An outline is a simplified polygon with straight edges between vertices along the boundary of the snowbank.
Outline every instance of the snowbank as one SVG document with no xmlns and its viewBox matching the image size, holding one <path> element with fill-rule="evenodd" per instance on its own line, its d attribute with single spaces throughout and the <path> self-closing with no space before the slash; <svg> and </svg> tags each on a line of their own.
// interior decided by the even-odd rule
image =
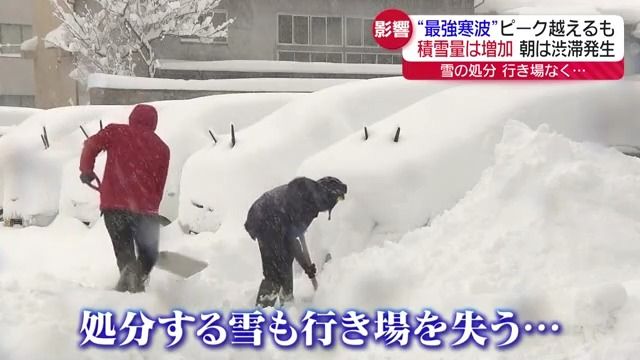
<svg viewBox="0 0 640 360">
<path fill-rule="evenodd" d="M 192 153 L 213 142 L 208 131 L 212 131 L 217 138 L 230 131 L 230 124 L 235 124 L 236 131 L 248 126 L 292 100 L 302 98 L 306 94 L 277 93 L 265 94 L 236 94 L 211 96 L 181 101 L 159 102 L 153 104 L 158 108 L 159 122 L 156 132 L 170 147 L 171 158 L 165 193 L 160 209 L 162 215 L 172 220 L 177 217 L 181 173 L 183 164 Z M 99 194 L 80 182 L 78 176 L 79 157 L 77 156 L 67 162 L 64 172 L 60 202 L 60 212 L 89 223 L 94 223 L 99 216 Z M 100 155 L 96 164 L 96 173 L 101 177 L 104 170 L 104 155 Z M 95 122 L 88 127 L 97 130 L 99 125 Z M 81 144 L 75 145 L 77 151 L 81 151 Z"/>
<path fill-rule="evenodd" d="M 126 120 L 131 107 L 107 106 L 76 106 L 51 109 L 40 112 L 24 121 L 0 140 L 0 162 L 3 168 L 4 190 L 3 206 L 5 218 L 22 219 L 25 224 L 44 225 L 50 223 L 58 211 L 60 189 L 63 165 L 71 158 L 79 153 L 84 137 L 78 126 L 94 122 L 97 128 L 98 119 L 102 119 L 105 125 L 114 121 Z M 41 138 L 44 132 L 45 126 L 50 147 L 46 149 Z M 90 126 L 86 131 L 98 131 Z"/>
<path fill-rule="evenodd" d="M 256 60 L 236 60 L 214 61 L 194 61 L 161 59 L 156 61 L 159 69 L 172 70 L 222 71 L 237 72 L 242 72 L 275 73 L 279 72 L 288 73 L 319 73 L 342 74 L 368 74 L 391 75 L 402 75 L 402 70 L 401 65 L 369 64 L 322 63 L 322 62 L 313 63 L 282 61 Z"/>
<path fill-rule="evenodd" d="M 640 295 L 638 291 L 640 248 L 637 229 L 640 222 L 640 161 L 599 145 L 575 143 L 543 127 L 535 132 L 518 123 L 509 123 L 495 152 L 495 164 L 484 172 L 478 184 L 452 209 L 434 220 L 431 226 L 409 233 L 397 244 L 388 243 L 328 264 L 319 280 L 322 285 L 316 294 L 314 307 L 374 309 L 379 308 L 396 308 L 421 309 L 428 305 L 448 318 L 453 310 L 471 306 L 491 316 L 496 308 L 508 308 L 519 312 L 520 321 L 560 321 L 563 325 L 563 335 L 551 337 L 526 336 L 516 348 L 501 354 L 508 358 L 632 359 L 636 356 L 640 340 L 635 327 L 640 318 Z M 441 359 L 495 359 L 500 355 L 493 349 L 485 352 L 474 350 L 440 353 Z M 352 356 L 340 347 L 332 356 L 338 358 Z M 373 351 L 369 358 L 388 356 L 388 350 Z M 402 353 L 408 358 L 414 358 L 425 350 L 413 348 L 415 352 Z"/>
<path fill-rule="evenodd" d="M 445 82 L 414 82 L 399 78 L 388 78 L 362 81 L 335 87 L 311 94 L 287 105 L 250 127 L 237 133 L 237 145 L 231 148 L 227 137 L 219 144 L 195 153 L 185 164 L 182 177 L 179 220 L 186 230 L 200 231 L 216 231 L 225 220 L 230 220 L 230 226 L 235 227 L 243 221 L 250 203 L 266 190 L 291 180 L 298 166 L 304 159 L 365 125 L 369 125 L 416 101 L 452 85 Z"/>
<path fill-rule="evenodd" d="M 348 201 L 336 207 L 331 223 L 323 216 L 312 227 L 308 236 L 317 259 L 323 259 L 325 252 L 331 252 L 334 257 L 362 249 L 427 224 L 437 215 L 453 206 L 478 180 L 482 171 L 492 162 L 493 149 L 507 120 L 515 118 L 533 126 L 547 122 L 562 133 L 581 141 L 591 141 L 611 145 L 640 145 L 640 122 L 637 118 L 638 106 L 636 99 L 640 96 L 640 82 L 634 81 L 540 84 L 474 84 L 449 89 L 433 95 L 371 126 L 369 130 L 369 140 L 364 141 L 362 132 L 358 132 L 305 161 L 297 174 L 316 178 L 330 174 L 339 178 L 349 185 Z M 393 139 L 398 125 L 401 129 L 399 142 L 394 144 Z M 464 106 L 459 106 L 460 99 L 464 99 Z"/>
<path fill-rule="evenodd" d="M 518 311 L 520 321 L 560 320 L 564 327 L 562 336 L 523 335 L 519 345 L 507 351 L 495 351 L 493 341 L 484 352 L 471 346 L 459 351 L 441 349 L 436 353 L 439 359 L 548 359 L 635 360 L 640 339 L 636 329 L 640 316 L 640 294 L 638 225 L 640 221 L 640 161 L 597 145 L 576 143 L 544 129 L 534 132 L 518 124 L 508 124 L 493 163 L 470 193 L 450 211 L 435 219 L 430 226 L 408 234 L 398 243 L 389 243 L 328 263 L 319 274 L 320 289 L 314 295 L 304 274 L 295 274 L 295 303 L 288 309 L 290 317 L 296 319 L 305 308 L 369 311 L 384 307 L 405 308 L 415 313 L 428 305 L 450 321 L 452 309 L 471 306 L 492 317 L 497 306 Z M 109 309 L 120 315 L 128 309 L 143 309 L 150 315 L 168 314 L 173 309 L 183 309 L 192 313 L 214 310 L 224 312 L 252 307 L 261 272 L 257 246 L 241 231 L 183 236 L 174 225 L 162 229 L 161 247 L 180 251 L 208 261 L 210 267 L 192 279 L 182 281 L 155 269 L 146 294 L 122 294 L 107 290 L 116 282 L 117 272 L 110 242 L 102 221 L 90 229 L 61 215 L 49 228 L 0 229 L 0 309 L 1 357 L 16 360 L 42 358 L 43 354 L 56 359 L 82 358 L 124 360 L 191 358 L 210 359 L 213 351 L 196 340 L 189 324 L 185 329 L 186 341 L 173 353 L 164 347 L 168 339 L 162 330 L 155 331 L 151 346 L 144 350 L 78 349 L 79 314 L 84 309 Z M 233 350 L 229 346 L 215 350 L 217 358 L 229 359 L 285 359 L 318 358 L 416 359 L 432 352 L 414 344 L 409 351 L 397 351 L 374 344 L 358 351 L 337 345 L 330 350 L 301 348 L 285 351 L 266 341 L 263 350 Z"/>
<path fill-rule="evenodd" d="M 11 126 L 16 125 L 31 116 L 43 110 L 37 109 L 21 107 L 14 107 L 0 106 L 0 126 Z"/>
<path fill-rule="evenodd" d="M 354 81 L 358 81 L 351 79 L 312 79 L 268 78 L 235 79 L 213 80 L 187 80 L 133 77 L 103 74 L 90 74 L 88 81 L 88 88 L 138 89 L 155 90 L 181 90 L 204 91 L 224 91 L 247 92 L 311 92 L 323 89 L 332 86 Z"/>
</svg>

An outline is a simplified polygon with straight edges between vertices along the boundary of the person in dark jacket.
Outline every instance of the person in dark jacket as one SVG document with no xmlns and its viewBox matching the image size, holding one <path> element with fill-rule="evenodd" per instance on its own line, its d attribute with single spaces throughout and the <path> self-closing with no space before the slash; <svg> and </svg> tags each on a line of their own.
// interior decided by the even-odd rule
<svg viewBox="0 0 640 360">
<path fill-rule="evenodd" d="M 99 181 L 100 201 L 100 208 L 103 214 L 106 227 L 111 238 L 120 276 L 115 290 L 121 291 L 140 292 L 145 290 L 145 284 L 158 256 L 158 241 L 159 233 L 158 212 L 160 203 L 162 199 L 167 176 L 170 156 L 170 150 L 155 132 L 157 124 L 157 111 L 153 106 L 140 104 L 134 107 L 129 117 L 129 124 L 111 124 L 85 141 L 80 161 L 80 178 L 83 183 L 91 185 L 94 180 Z M 94 166 L 97 155 L 106 150 L 107 158 L 102 183 L 94 173 Z"/>
<path fill-rule="evenodd" d="M 284 304 L 293 300 L 293 259 L 297 261 L 317 289 L 316 267 L 311 260 L 306 245 L 304 234 L 311 223 L 320 212 L 328 211 L 331 218 L 331 211 L 339 200 L 342 200 L 347 192 L 347 186 L 335 177 L 325 177 L 317 181 L 304 177 L 298 177 L 287 184 L 275 188 L 265 193 L 255 201 L 248 211 L 245 228 L 253 240 L 257 240 L 261 256 L 264 278 L 261 283 L 256 300 L 256 306 L 265 307 L 274 306 L 276 300 L 281 292 L 280 303 Z"/>
</svg>

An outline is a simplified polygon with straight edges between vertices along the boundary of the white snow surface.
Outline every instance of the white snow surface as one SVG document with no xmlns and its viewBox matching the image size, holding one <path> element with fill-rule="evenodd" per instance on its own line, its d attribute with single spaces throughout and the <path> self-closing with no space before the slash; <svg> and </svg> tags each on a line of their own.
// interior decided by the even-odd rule
<svg viewBox="0 0 640 360">
<path fill-rule="evenodd" d="M 597 142 L 606 145 L 640 145 L 640 122 L 637 117 L 637 104 L 635 100 L 640 97 L 640 82 L 631 80 L 614 82 L 581 82 L 527 85 L 507 83 L 465 85 L 441 91 L 369 127 L 369 138 L 366 142 L 362 132 L 355 133 L 305 161 L 297 174 L 315 178 L 329 175 L 339 178 L 349 186 L 349 202 L 335 208 L 332 222 L 322 215 L 310 228 L 308 237 L 318 240 L 309 242 L 316 261 L 323 259 L 326 253 L 343 255 L 384 241 L 426 224 L 437 215 L 453 206 L 478 180 L 482 171 L 492 162 L 493 148 L 500 138 L 505 121 L 514 118 L 532 126 L 548 122 L 554 124 L 555 129 L 577 140 Z M 397 128 L 401 128 L 399 143 L 392 142 Z M 460 106 L 460 99 L 464 99 L 464 106 Z"/>
<path fill-rule="evenodd" d="M 147 89 L 209 91 L 254 92 L 312 92 L 332 86 L 355 81 L 354 79 L 286 78 L 262 78 L 195 80 L 190 80 L 155 78 L 147 78 L 102 74 L 90 74 L 88 81 L 88 88 L 138 89 Z"/>
<path fill-rule="evenodd" d="M 16 107 L 0 106 L 0 126 L 13 126 L 18 124 L 26 119 L 31 116 L 43 110 L 39 109 L 30 108 L 22 107 Z"/>
<path fill-rule="evenodd" d="M 188 100 L 153 103 L 158 109 L 159 120 L 156 132 L 170 148 L 170 165 L 163 199 L 160 209 L 162 215 L 172 220 L 177 217 L 178 201 L 180 194 L 180 181 L 183 164 L 191 154 L 213 142 L 209 130 L 220 140 L 230 131 L 230 125 L 234 124 L 236 132 L 256 122 L 266 115 L 293 100 L 304 98 L 307 94 L 281 93 L 259 93 L 257 94 L 239 94 L 217 95 Z M 77 156 L 67 162 L 64 171 L 60 202 L 60 211 L 85 222 L 93 223 L 99 216 L 99 193 L 80 182 L 78 177 L 79 155 L 81 144 L 76 144 L 75 148 Z M 96 172 L 101 179 L 104 170 L 105 154 L 100 154 L 96 164 Z M 95 122 L 88 127 L 96 132 L 99 124 Z M 122 121 L 127 121 L 127 116 L 123 116 Z"/>
<path fill-rule="evenodd" d="M 266 60 L 235 60 L 213 61 L 196 61 L 163 59 L 157 60 L 158 68 L 170 70 L 224 71 L 243 72 L 263 72 L 306 73 L 361 74 L 369 74 L 402 75 L 402 65 L 382 64 L 356 64 L 313 62 L 276 61 Z"/>
<path fill-rule="evenodd" d="M 290 317 L 296 319 L 305 308 L 345 310 L 355 308 L 368 311 L 384 307 L 401 307 L 417 312 L 428 306 L 448 318 L 454 309 L 471 306 L 491 316 L 496 307 L 518 310 L 521 321 L 561 321 L 564 330 L 560 336 L 524 336 L 519 345 L 509 351 L 481 350 L 471 347 L 461 351 L 443 350 L 433 353 L 414 345 L 409 351 L 389 350 L 375 344 L 357 352 L 337 346 L 330 350 L 300 348 L 283 352 L 267 341 L 262 351 L 222 349 L 215 350 L 216 359 L 326 359 L 330 358 L 413 359 L 431 354 L 440 359 L 613 359 L 632 360 L 640 347 L 640 334 L 635 330 L 640 319 L 640 241 L 640 161 L 597 144 L 574 142 L 544 126 L 535 131 L 518 122 L 507 122 L 492 161 L 475 186 L 455 206 L 433 220 L 430 226 L 408 233 L 398 242 L 388 242 L 327 263 L 319 274 L 320 287 L 314 297 L 305 276 L 298 272 L 295 279 L 296 302 L 288 309 Z M 162 229 L 161 248 L 176 249 L 209 261 L 210 267 L 190 280 L 180 281 L 156 269 L 146 293 L 133 295 L 104 290 L 114 284 L 117 275 L 110 242 L 101 221 L 92 230 L 62 215 L 48 228 L 0 229 L 0 357 L 8 359 L 210 359 L 214 353 L 195 340 L 191 331 L 179 351 L 167 352 L 165 335 L 156 331 L 152 347 L 142 351 L 78 350 L 79 315 L 82 309 L 110 309 L 120 314 L 127 309 L 143 308 L 148 314 L 161 315 L 179 307 L 193 313 L 213 309 L 223 311 L 251 307 L 261 274 L 257 247 L 240 228 L 194 236 L 183 236 L 175 225 Z"/>
<path fill-rule="evenodd" d="M 287 182 L 293 177 L 298 166 L 306 158 L 366 125 L 370 125 L 399 110 L 423 98 L 453 85 L 449 82 L 413 82 L 396 77 L 368 80 L 334 87 L 311 94 L 302 99 L 292 102 L 266 117 L 256 124 L 237 133 L 237 144 L 233 149 L 229 144 L 230 140 L 226 137 L 223 142 L 195 153 L 185 164 L 182 176 L 179 220 L 186 230 L 197 232 L 206 231 L 215 231 L 226 222 L 233 228 L 243 221 L 250 203 L 265 191 Z"/>
<path fill-rule="evenodd" d="M 36 50 L 37 49 L 38 41 L 39 37 L 35 36 L 21 43 L 21 51 L 27 52 L 31 52 Z"/>
<path fill-rule="evenodd" d="M 103 119 L 105 125 L 119 119 L 126 119 L 131 107 L 115 106 L 76 106 L 56 108 L 40 112 L 24 121 L 8 134 L 0 139 L 0 160 L 4 182 L 3 205 L 5 217 L 22 218 L 28 223 L 43 225 L 51 221 L 58 211 L 62 169 L 66 161 L 79 153 L 84 137 L 79 127 L 95 121 L 96 128 L 99 119 Z M 51 148 L 45 149 L 41 136 L 44 131 L 45 126 Z M 98 131 L 89 126 L 86 131 Z"/>
</svg>

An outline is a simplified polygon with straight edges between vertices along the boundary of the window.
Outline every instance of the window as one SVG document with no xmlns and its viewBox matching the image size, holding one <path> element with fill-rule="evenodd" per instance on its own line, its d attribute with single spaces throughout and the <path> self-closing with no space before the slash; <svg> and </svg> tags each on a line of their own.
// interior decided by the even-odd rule
<svg viewBox="0 0 640 360">
<path fill-rule="evenodd" d="M 28 107 L 35 107 L 35 100 L 34 96 L 24 95 L 0 95 L 0 106 Z"/>
<path fill-rule="evenodd" d="M 293 26 L 292 15 L 278 15 L 278 42 L 284 44 L 291 44 L 293 41 L 293 31 L 292 33 Z"/>
<path fill-rule="evenodd" d="M 32 27 L 29 25 L 7 24 L 0 24 L 0 54 L 19 54 L 21 44 L 32 37 Z"/>
<path fill-rule="evenodd" d="M 347 30 L 346 34 L 347 34 L 346 42 L 347 46 L 362 46 L 363 44 L 362 34 L 363 30 L 363 20 L 358 18 L 347 18 L 346 21 L 347 27 L 346 25 Z"/>
<path fill-rule="evenodd" d="M 337 46 L 342 45 L 342 19 L 338 17 L 306 16 L 296 15 L 278 15 L 278 44 L 306 45 L 331 46 Z"/>
<path fill-rule="evenodd" d="M 378 45 L 375 40 L 373 36 L 373 19 L 364 19 L 363 30 L 364 46 L 371 47 L 377 47 Z"/>
<path fill-rule="evenodd" d="M 343 43 L 342 38 L 343 40 L 343 31 L 342 18 L 338 17 L 327 17 L 327 45 L 342 45 Z"/>
<path fill-rule="evenodd" d="M 311 43 L 314 45 L 327 45 L 327 19 L 323 17 L 312 17 L 311 21 L 312 25 L 311 29 L 312 39 Z"/>
<path fill-rule="evenodd" d="M 198 19 L 199 22 L 203 22 L 209 17 L 211 17 L 211 22 L 213 26 L 219 26 L 225 23 L 228 19 L 228 14 L 226 10 L 216 10 L 212 13 L 201 14 Z M 224 44 L 228 42 L 228 34 L 224 36 L 215 37 L 213 40 L 214 43 Z M 181 41 L 186 42 L 200 42 L 197 36 L 186 36 L 181 38 Z"/>
</svg>

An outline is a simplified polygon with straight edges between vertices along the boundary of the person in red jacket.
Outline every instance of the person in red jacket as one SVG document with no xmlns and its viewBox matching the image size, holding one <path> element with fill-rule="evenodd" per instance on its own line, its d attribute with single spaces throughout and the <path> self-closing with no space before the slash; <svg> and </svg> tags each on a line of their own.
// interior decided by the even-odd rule
<svg viewBox="0 0 640 360">
<path fill-rule="evenodd" d="M 117 291 L 141 292 L 145 290 L 145 285 L 157 259 L 159 231 L 158 212 L 160 203 L 162 199 L 167 176 L 170 156 L 170 150 L 155 132 L 157 121 L 157 110 L 149 105 L 140 104 L 135 107 L 129 117 L 129 124 L 111 124 L 85 141 L 80 161 L 80 178 L 83 183 L 90 185 L 95 180 L 99 182 L 100 206 L 106 227 L 111 238 L 120 274 L 120 278 L 116 286 Z M 106 150 L 107 159 L 101 184 L 94 172 L 95 160 L 98 154 Z"/>
</svg>

